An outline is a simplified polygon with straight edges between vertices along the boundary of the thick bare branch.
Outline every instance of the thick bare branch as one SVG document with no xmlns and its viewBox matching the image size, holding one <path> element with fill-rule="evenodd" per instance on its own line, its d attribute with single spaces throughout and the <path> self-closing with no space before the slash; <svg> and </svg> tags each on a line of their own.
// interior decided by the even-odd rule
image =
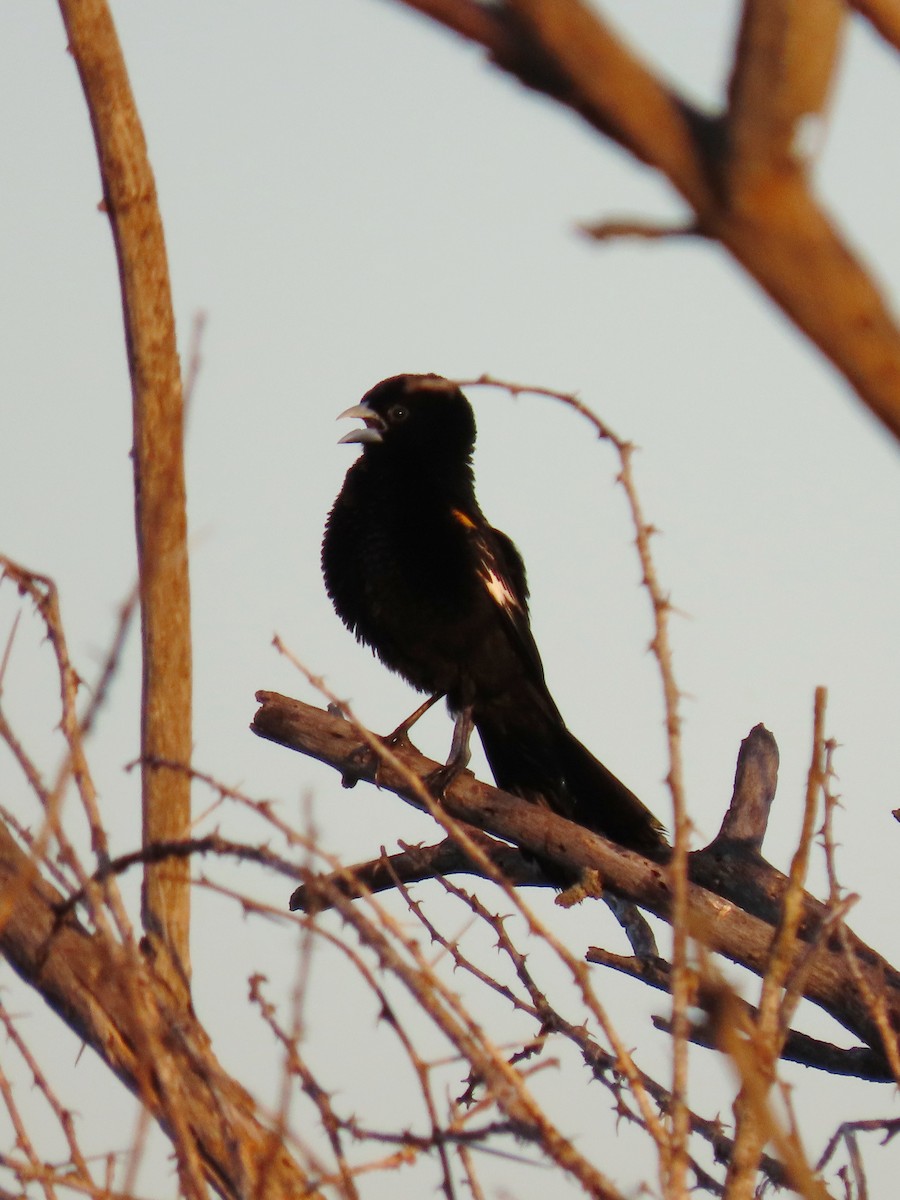
<svg viewBox="0 0 900 1200">
<path fill-rule="evenodd" d="M 88 106 L 98 155 L 105 207 L 110 219 L 118 261 L 133 402 L 135 495 L 143 643 L 142 751 L 144 762 L 142 785 L 145 844 L 185 837 L 190 821 L 190 779 L 184 772 L 150 767 L 150 759 L 160 758 L 188 764 L 191 756 L 191 642 L 183 440 L 182 390 L 163 230 L 144 136 L 112 18 L 105 0 L 60 0 L 60 7 Z M 147 865 L 143 895 L 144 924 L 156 947 L 163 946 L 172 958 L 161 966 L 186 1001 L 190 975 L 188 862 Z"/>
<path fill-rule="evenodd" d="M 734 1025 L 727 1035 L 733 1059 L 741 1075 L 741 1087 L 733 1105 L 736 1139 L 725 1185 L 737 1200 L 749 1200 L 754 1195 L 760 1157 L 776 1126 L 771 1111 L 769 1095 L 798 996 L 787 985 L 792 970 L 810 968 L 810 955 L 804 963 L 797 953 L 797 938 L 804 905 L 804 890 L 824 773 L 824 729 L 825 689 L 818 689 L 816 695 L 813 759 L 809 774 L 802 832 L 793 860 L 769 963 L 764 974 L 756 1020 L 738 1033 Z M 825 1196 L 824 1187 L 814 1178 L 802 1148 L 783 1133 L 776 1140 L 795 1187 L 803 1196 Z"/>
<path fill-rule="evenodd" d="M 331 906 L 329 896 L 334 890 L 350 898 L 357 898 L 366 893 L 376 894 L 403 885 L 441 876 L 468 874 L 483 877 L 483 872 L 450 837 L 433 846 L 406 846 L 398 855 L 382 855 L 375 859 L 348 867 L 343 871 L 331 874 L 318 882 L 315 876 L 295 890 L 290 898 L 289 909 L 316 914 Z M 467 827 L 467 834 L 489 858 L 493 865 L 517 886 L 552 886 L 534 862 L 527 861 L 519 851 L 505 843 L 489 837 L 474 827 Z"/>
<path fill-rule="evenodd" d="M 448 789 L 443 806 L 451 816 L 573 870 L 597 870 L 605 888 L 667 920 L 672 920 L 672 898 L 667 868 L 620 847 L 548 811 L 496 790 L 466 774 Z M 690 855 L 688 911 L 689 933 L 711 949 L 761 975 L 766 968 L 787 885 L 786 877 L 758 856 L 723 853 L 714 845 Z M 854 974 L 858 971 L 883 998 L 889 1027 L 900 1030 L 900 973 L 871 948 L 848 932 L 853 944 L 849 963 L 840 940 L 830 933 L 819 948 L 804 985 L 804 994 L 878 1054 L 884 1054 L 879 1025 L 862 997 Z M 261 706 L 251 727 L 258 735 L 327 763 L 343 774 L 360 739 L 352 724 L 323 710 L 271 692 L 257 693 Z M 423 780 L 439 766 L 410 746 L 392 747 L 404 771 L 382 762 L 377 769 L 378 785 L 418 806 L 422 804 L 409 781 L 408 770 Z M 796 952 L 799 960 L 829 920 L 826 907 L 805 894 Z M 353 765 L 360 778 L 374 781 L 375 766 L 360 771 L 358 759 Z"/>
<path fill-rule="evenodd" d="M 303 1196 L 320 1196 L 274 1135 L 256 1119 L 253 1099 L 217 1062 L 206 1034 L 190 1008 L 184 1007 L 149 961 L 143 961 L 133 948 L 119 946 L 101 934 L 91 934 L 70 914 L 60 919 L 57 914 L 64 909 L 63 896 L 33 872 L 30 860 L 0 822 L 0 950 L 23 979 L 35 988 L 75 1034 L 92 1047 L 171 1135 L 177 1147 L 185 1135 L 192 1144 L 206 1180 L 225 1198 Z M 155 1056 L 149 1062 L 141 1056 L 150 1035 Z M 183 1129 L 172 1129 L 172 1113 L 177 1111 Z"/>
<path fill-rule="evenodd" d="M 487 48 L 495 62 L 527 84 L 566 105 L 642 161 L 662 172 L 692 208 L 698 233 L 718 240 L 849 381 L 864 402 L 895 435 L 900 438 L 900 330 L 878 287 L 812 194 L 807 171 L 796 169 L 771 173 L 764 187 L 727 187 L 730 131 L 727 115 L 714 120 L 700 113 L 661 81 L 614 33 L 598 13 L 578 0 L 511 0 L 508 9 L 477 20 L 467 0 L 401 0 Z M 800 96 L 821 95 L 836 37 L 833 31 L 811 83 L 790 92 L 794 109 Z"/>
<path fill-rule="evenodd" d="M 803 136 L 814 121 L 820 120 L 828 95 L 841 42 L 846 9 L 843 0 L 807 0 L 801 5 L 788 0 L 745 0 L 729 93 L 728 118 L 729 142 L 728 182 L 732 195 L 739 200 L 745 189 L 766 188 L 771 178 L 785 171 L 806 168 L 808 158 Z"/>
<path fill-rule="evenodd" d="M 873 1052 L 869 1047 L 858 1046 L 845 1049 L 798 1031 L 790 1031 L 785 1041 L 781 1057 L 786 1060 L 817 1068 L 832 1074 L 846 1075 L 877 1082 L 888 1082 L 892 1074 L 882 1054 Z M 671 964 L 659 957 L 622 956 L 600 947 L 591 946 L 586 954 L 587 961 L 615 970 L 664 992 L 671 990 Z M 691 1040 L 702 1047 L 717 1048 L 714 1031 L 706 1021 L 693 1023 L 691 1030 Z M 709 1011 L 715 1002 L 707 997 L 708 982 L 699 974 L 695 981 L 694 1003 L 697 1008 Z M 740 999 L 739 1005 L 749 1024 L 756 1019 L 756 1008 Z M 653 1017 L 656 1028 L 671 1030 L 671 1022 L 660 1017 Z"/>
<path fill-rule="evenodd" d="M 867 19 L 882 37 L 897 50 L 900 51 L 900 7 L 895 0 L 852 0 L 852 7 Z"/>
<path fill-rule="evenodd" d="M 761 724 L 756 726 L 742 743 L 737 762 L 733 795 L 719 832 L 712 845 L 719 852 L 759 852 L 765 835 L 769 813 L 776 791 L 779 761 L 778 749 L 772 734 Z"/>
</svg>

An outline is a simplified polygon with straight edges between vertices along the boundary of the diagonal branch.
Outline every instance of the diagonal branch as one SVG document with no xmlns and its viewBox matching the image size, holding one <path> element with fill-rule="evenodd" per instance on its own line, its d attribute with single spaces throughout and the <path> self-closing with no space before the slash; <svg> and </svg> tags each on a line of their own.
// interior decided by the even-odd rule
<svg viewBox="0 0 900 1200">
<path fill-rule="evenodd" d="M 851 0 L 852 6 L 856 11 L 866 18 L 885 41 L 892 45 L 894 49 L 900 51 L 900 8 L 895 0 Z"/>
<path fill-rule="evenodd" d="M 443 804 L 450 816 L 576 871 L 597 870 L 605 888 L 668 921 L 672 919 L 672 897 L 667 868 L 618 846 L 546 810 L 494 789 L 466 774 L 448 789 Z M 715 843 L 689 856 L 688 922 L 690 934 L 716 953 L 720 953 L 761 976 L 766 969 L 787 886 L 787 878 L 760 857 Z M 884 1058 L 880 1027 L 861 995 L 856 972 L 883 998 L 885 1012 L 891 1028 L 900 1028 L 900 973 L 871 948 L 847 931 L 852 944 L 849 961 L 840 940 L 829 934 L 820 942 L 804 983 L 803 994 Z M 323 710 L 269 691 L 256 695 L 261 705 L 252 724 L 254 733 L 346 772 L 360 739 L 350 723 Z M 377 785 L 420 807 L 421 802 L 407 775 L 410 770 L 422 781 L 438 766 L 409 745 L 392 748 L 404 771 L 382 761 L 377 768 Z M 805 892 L 794 956 L 798 964 L 829 923 L 829 910 Z M 359 778 L 374 782 L 375 766 L 360 769 L 358 759 L 353 764 Z"/>
<path fill-rule="evenodd" d="M 485 47 L 496 65 L 576 112 L 598 132 L 616 142 L 642 162 L 660 171 L 693 209 L 697 232 L 719 241 L 781 309 L 851 383 L 864 403 L 900 439 L 900 330 L 882 292 L 813 195 L 807 170 L 770 171 L 766 187 L 727 185 L 733 118 L 740 145 L 748 151 L 749 133 L 742 123 L 759 103 L 750 99 L 758 90 L 752 69 L 734 66 L 734 113 L 713 119 L 698 111 L 653 73 L 595 10 L 578 0 L 515 0 L 488 8 L 462 0 L 400 0 L 409 6 Z M 810 12 L 827 14 L 818 66 L 807 82 L 782 91 L 782 114 L 795 113 L 806 103 L 820 108 L 837 42 L 840 14 L 826 7 L 832 0 L 809 0 Z M 803 24 L 798 16 L 786 28 L 791 37 Z M 771 148 L 774 134 L 760 139 Z M 749 34 L 738 51 L 747 52 Z"/>
<path fill-rule="evenodd" d="M 5 917 L 0 932 L 0 951 L 24 980 L 36 989 L 73 1032 L 93 1049 L 155 1117 L 182 1151 L 189 1141 L 204 1178 L 227 1200 L 248 1196 L 269 1200 L 288 1195 L 322 1198 L 272 1132 L 256 1119 L 252 1097 L 218 1064 L 204 1030 L 191 1009 L 183 1006 L 150 962 L 144 962 L 132 947 L 119 945 L 101 933 L 91 934 L 70 914 L 59 917 L 65 907 L 62 895 L 32 870 L 30 860 L 0 822 L 0 909 Z"/>
<path fill-rule="evenodd" d="M 789 0 L 745 0 L 729 91 L 728 117 L 729 145 L 729 188 L 738 199 L 745 188 L 766 187 L 772 175 L 806 166 L 803 141 L 804 122 L 821 118 L 826 103 L 841 42 L 846 9 L 843 0 L 805 0 L 801 5 Z"/>
</svg>

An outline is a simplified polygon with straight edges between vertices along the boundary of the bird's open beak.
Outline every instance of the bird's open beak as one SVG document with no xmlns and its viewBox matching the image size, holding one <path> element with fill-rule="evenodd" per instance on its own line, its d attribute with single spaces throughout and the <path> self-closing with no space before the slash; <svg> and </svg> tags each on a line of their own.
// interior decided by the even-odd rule
<svg viewBox="0 0 900 1200">
<path fill-rule="evenodd" d="M 351 443 L 379 443 L 383 440 L 382 433 L 385 428 L 385 422 L 377 413 L 365 404 L 357 404 L 345 410 L 338 416 L 338 420 L 346 418 L 359 419 L 365 423 L 365 427 L 352 430 L 339 439 L 338 444 Z"/>
</svg>

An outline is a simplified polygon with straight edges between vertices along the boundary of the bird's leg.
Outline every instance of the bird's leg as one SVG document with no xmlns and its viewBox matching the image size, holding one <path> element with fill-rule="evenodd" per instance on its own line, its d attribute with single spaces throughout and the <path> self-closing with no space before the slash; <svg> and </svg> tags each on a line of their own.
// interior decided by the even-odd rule
<svg viewBox="0 0 900 1200">
<path fill-rule="evenodd" d="M 470 749 L 470 739 L 474 726 L 472 705 L 466 705 L 457 716 L 455 722 L 450 754 L 445 769 L 452 768 L 455 774 L 460 773 L 467 766 L 471 756 Z"/>
<path fill-rule="evenodd" d="M 370 768 L 377 757 L 375 751 L 364 743 L 354 748 L 345 761 L 342 776 L 342 786 L 346 788 L 354 787 L 366 770 Z M 443 693 L 435 693 L 425 701 L 408 717 L 382 740 L 391 748 L 408 741 L 408 733 L 415 723 L 442 698 Z"/>
<path fill-rule="evenodd" d="M 419 719 L 423 716 L 443 697 L 443 693 L 435 693 L 426 700 L 385 739 L 389 746 L 394 746 L 404 741 L 408 741 L 408 732 Z"/>
<path fill-rule="evenodd" d="M 456 718 L 449 756 L 445 765 L 427 777 L 426 782 L 437 799 L 442 799 L 446 790 L 457 776 L 466 768 L 470 758 L 470 739 L 474 726 L 472 706 L 468 705 L 461 709 Z"/>
</svg>

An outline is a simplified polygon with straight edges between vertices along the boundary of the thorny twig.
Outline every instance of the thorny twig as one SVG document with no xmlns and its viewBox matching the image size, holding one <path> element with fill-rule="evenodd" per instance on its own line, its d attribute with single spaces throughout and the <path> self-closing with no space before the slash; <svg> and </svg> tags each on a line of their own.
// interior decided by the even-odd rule
<svg viewBox="0 0 900 1200">
<path fill-rule="evenodd" d="M 578 397 L 570 393 L 503 381 L 484 375 L 459 386 L 482 385 L 503 388 L 515 398 L 522 394 L 535 394 L 554 399 L 575 410 L 591 424 L 600 439 L 607 441 L 615 448 L 620 464 L 618 479 L 627 497 L 642 574 L 642 582 L 650 599 L 654 626 L 651 649 L 657 661 L 662 685 L 669 764 L 667 779 L 673 806 L 673 854 L 669 869 L 673 893 L 673 1062 L 671 1137 L 662 1149 L 666 1186 L 676 1194 L 682 1187 L 684 1165 L 680 1148 L 686 1144 L 689 1122 L 686 1098 L 690 1025 L 687 1013 L 690 986 L 687 960 L 688 862 L 690 830 L 684 786 L 681 744 L 680 692 L 675 679 L 669 625 L 672 605 L 659 580 L 649 543 L 656 529 L 646 520 L 634 480 L 633 467 L 634 444 L 621 438 Z"/>
</svg>

